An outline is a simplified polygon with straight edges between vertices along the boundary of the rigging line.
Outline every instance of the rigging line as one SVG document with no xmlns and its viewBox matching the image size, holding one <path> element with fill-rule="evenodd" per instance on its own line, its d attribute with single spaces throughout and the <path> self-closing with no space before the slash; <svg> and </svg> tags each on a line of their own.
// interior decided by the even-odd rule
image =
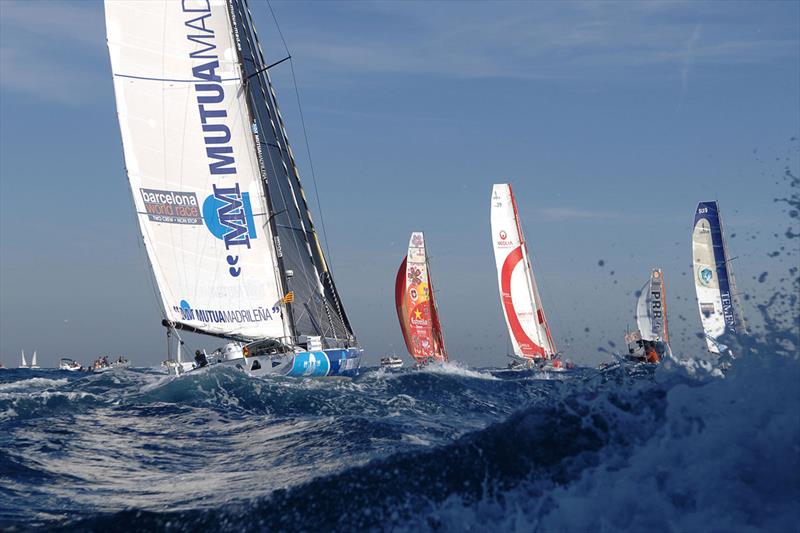
<svg viewBox="0 0 800 533">
<path fill-rule="evenodd" d="M 260 93 L 267 116 L 263 117 L 262 109 L 256 104 L 254 91 L 249 91 L 255 114 L 254 118 L 259 126 L 259 131 L 266 135 L 271 131 L 277 144 L 281 138 L 287 147 L 286 152 L 290 159 L 290 163 L 294 166 L 288 146 L 288 140 L 282 129 L 281 119 L 267 73 L 263 76 L 255 77 L 257 89 Z M 291 223 L 291 207 L 286 195 L 290 193 L 298 220 L 302 225 L 302 214 L 298 204 L 289 173 L 288 166 L 284 157 L 284 150 L 278 146 L 278 155 L 289 190 L 285 191 L 285 187 L 279 184 L 276 187 L 279 197 L 287 211 L 287 221 Z M 245 32 L 244 38 L 248 47 L 248 52 L 256 64 L 256 59 L 261 58 L 263 63 L 263 53 L 260 49 L 257 38 L 253 32 Z M 285 266 L 292 265 L 293 270 L 299 267 L 306 286 L 310 288 L 314 285 L 304 262 L 297 263 L 286 261 Z M 267 156 L 274 175 L 279 181 L 279 173 L 271 150 L 267 149 Z M 300 244 L 296 235 L 288 239 L 291 241 L 287 245 L 293 244 L 299 257 L 304 256 L 300 250 Z M 315 270 L 307 237 L 304 237 L 305 245 Z M 241 9 L 247 9 L 240 5 L 240 13 L 244 21 L 245 14 Z M 252 20 L 248 9 L 246 16 Z M 295 327 L 297 327 L 298 319 L 294 319 Z M 263 119 L 267 119 L 269 123 L 265 125 Z M 281 128 L 276 127 L 276 122 Z"/>
<path fill-rule="evenodd" d="M 251 74 L 245 78 L 245 82 L 261 73 L 270 69 L 286 61 L 291 59 L 291 55 L 288 56 L 271 64 L 256 71 Z"/>
<path fill-rule="evenodd" d="M 319 212 L 325 251 L 321 249 L 305 196 L 303 192 L 293 155 L 289 154 L 295 175 L 294 177 L 300 187 L 303 203 L 310 226 L 310 232 L 314 239 L 314 243 L 321 260 L 322 266 L 327 270 L 323 273 L 327 276 L 323 283 L 321 274 L 320 276 L 322 294 L 329 290 L 336 306 L 337 318 L 347 335 L 352 335 L 351 327 L 345 316 L 339 296 L 333 281 L 333 260 L 329 245 L 323 211 L 316 178 L 307 130 L 305 123 L 296 75 L 290 51 L 280 28 L 275 14 L 269 1 L 267 3 L 289 60 L 298 108 L 304 135 L 307 155 L 311 172 L 317 206 Z M 323 296 L 322 303 L 332 328 L 336 329 L 330 313 L 328 298 Z M 285 136 L 285 130 L 281 122 L 282 130 Z M 289 140 L 283 139 L 288 144 Z"/>
<path fill-rule="evenodd" d="M 286 151 L 289 159 L 288 162 L 291 166 L 294 175 L 290 175 L 287 163 L 282 154 L 283 150 L 278 147 L 287 177 L 287 184 L 297 212 L 298 220 L 301 225 L 305 227 L 305 223 L 304 219 L 308 219 L 309 228 L 304 230 L 303 238 L 311 261 L 315 276 L 316 282 L 312 283 L 304 264 L 300 263 L 304 274 L 306 276 L 309 288 L 315 287 L 312 292 L 320 291 L 321 296 L 325 288 L 322 282 L 322 275 L 323 273 L 330 277 L 330 272 L 327 266 L 321 246 L 317 235 L 313 228 L 313 223 L 300 182 L 293 156 L 290 150 L 284 124 L 277 107 L 274 90 L 267 79 L 269 97 L 265 96 L 265 100 L 273 103 L 277 117 L 277 121 L 280 128 L 281 139 L 286 146 Z M 329 321 L 332 328 L 336 327 L 332 322 L 326 298 L 322 297 L 321 300 Z M 325 266 L 326 270 L 322 272 L 318 272 L 316 264 L 315 253 L 319 255 L 321 264 Z M 255 41 L 263 65 L 263 55 L 257 42 L 257 37 L 253 34 L 252 37 Z M 263 93 L 264 87 L 260 76 L 256 76 Z M 297 247 L 298 244 L 296 235 L 293 239 Z M 302 210 L 298 200 L 298 195 L 302 202 Z M 281 187 L 281 195 L 284 196 L 283 187 Z M 343 322 L 340 311 L 339 319 Z M 248 9 L 248 17 L 252 16 Z M 276 142 L 280 142 L 277 138 L 277 131 L 276 134 Z M 267 153 L 271 156 L 269 149 Z M 295 189 L 295 182 L 296 182 L 297 189 Z"/>
<path fill-rule="evenodd" d="M 295 233 L 289 239 L 296 249 L 301 260 L 293 266 L 299 267 L 305 279 L 305 287 L 313 292 L 325 290 L 320 280 L 321 274 L 317 268 L 318 256 L 324 265 L 324 255 L 321 244 L 314 230 L 305 198 L 288 141 L 282 118 L 278 109 L 274 90 L 271 85 L 268 72 L 264 72 L 255 77 L 254 89 L 261 93 L 261 99 L 266 105 L 265 111 L 271 127 L 259 128 L 263 131 L 271 130 L 275 137 L 275 142 L 286 144 L 285 152 L 279 145 L 276 149 L 286 177 L 285 184 L 280 184 L 277 189 L 285 207 L 291 211 L 291 206 L 286 197 L 288 194 L 293 202 L 298 222 L 304 226 L 308 221 L 309 227 L 304 233 L 302 243 Z M 244 38 L 250 54 L 253 58 L 252 64 L 265 64 L 264 56 L 257 38 L 251 27 L 249 32 L 245 32 Z M 310 260 L 314 276 L 310 277 L 306 262 L 302 260 L 303 254 L 299 248 L 304 244 Z M 238 3 L 238 9 L 243 19 L 247 18 L 252 23 L 252 15 L 245 5 Z M 276 167 L 272 152 L 268 149 L 267 154 L 271 167 Z M 258 118 L 262 116 L 261 110 L 257 104 L 256 106 Z M 289 172 L 290 165 L 294 175 Z M 251 88 L 251 100 L 254 92 Z M 261 61 L 254 61 L 257 57 Z M 287 214 L 290 219 L 295 218 Z M 276 177 L 280 174 L 275 172 Z"/>
<path fill-rule="evenodd" d="M 311 155 L 311 151 L 300 98 L 298 86 L 292 57 L 285 39 L 281 30 L 274 11 L 271 4 L 270 0 L 265 0 L 274 21 L 275 25 L 288 57 L 298 108 L 300 118 L 305 140 L 307 155 L 313 183 L 317 206 L 320 216 L 320 224 L 322 228 L 325 249 L 328 258 L 327 265 L 328 269 L 332 272 L 332 267 L 333 259 L 330 250 L 324 220 L 324 216 L 319 195 L 313 162 Z"/>
</svg>

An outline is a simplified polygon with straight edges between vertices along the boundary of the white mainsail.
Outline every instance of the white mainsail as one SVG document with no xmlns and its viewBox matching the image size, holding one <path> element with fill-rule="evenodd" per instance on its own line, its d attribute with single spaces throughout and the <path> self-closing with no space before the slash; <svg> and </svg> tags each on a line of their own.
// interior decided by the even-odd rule
<svg viewBox="0 0 800 533">
<path fill-rule="evenodd" d="M 38 369 L 40 367 L 39 366 L 37 362 L 37 353 L 36 349 L 33 353 L 31 361 L 30 368 L 34 369 Z"/>
<path fill-rule="evenodd" d="M 212 334 L 250 338 L 291 336 L 280 302 L 286 291 L 279 272 L 262 183 L 254 131 L 226 0 L 126 0 L 105 2 L 107 34 L 127 173 L 145 246 L 168 320 Z"/>
<path fill-rule="evenodd" d="M 522 230 L 512 190 L 510 184 L 495 184 L 492 191 L 491 204 L 491 222 L 492 238 L 502 305 L 515 356 L 527 358 L 552 358 L 557 353 L 544 312 L 533 272 L 530 263 L 527 247 Z"/>
<path fill-rule="evenodd" d="M 24 351 L 23 349 L 21 352 L 21 362 L 19 366 L 19 368 L 27 368 L 28 366 Z"/>
<path fill-rule="evenodd" d="M 721 219 L 717 202 L 700 202 L 696 210 L 692 237 L 693 269 L 696 292 L 701 321 L 707 343 L 708 350 L 713 353 L 718 353 L 728 351 L 727 347 L 721 344 L 718 339 L 724 334 L 735 334 L 745 328 L 738 299 L 735 290 L 735 283 L 730 269 L 728 253 L 724 238 Z"/>
<path fill-rule="evenodd" d="M 662 269 L 653 269 L 650 278 L 643 288 L 637 302 L 636 313 L 637 326 L 642 340 L 655 342 L 659 341 L 668 343 L 668 328 L 666 312 L 665 291 Z"/>
</svg>

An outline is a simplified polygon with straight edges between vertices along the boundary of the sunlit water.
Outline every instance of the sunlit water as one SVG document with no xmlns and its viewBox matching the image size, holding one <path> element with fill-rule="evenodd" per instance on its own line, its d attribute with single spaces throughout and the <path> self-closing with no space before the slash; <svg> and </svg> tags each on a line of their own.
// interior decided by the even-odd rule
<svg viewBox="0 0 800 533">
<path fill-rule="evenodd" d="M 61 529 L 72 531 L 146 530 L 305 531 L 633 531 L 797 531 L 800 520 L 800 379 L 797 252 L 800 180 L 786 170 L 792 194 L 781 200 L 792 220 L 780 249 L 791 248 L 774 262 L 781 284 L 777 293 L 752 301 L 761 323 L 747 336 L 722 340 L 738 355 L 731 361 L 709 359 L 707 354 L 679 354 L 654 370 L 617 365 L 602 371 L 586 368 L 559 374 L 464 368 L 458 365 L 396 372 L 367 369 L 355 380 L 257 379 L 231 369 L 212 368 L 175 379 L 155 369 L 125 369 L 98 375 L 50 370 L 0 370 L 0 530 Z"/>
<path fill-rule="evenodd" d="M 673 363 L 653 371 L 617 367 L 601 372 L 589 368 L 557 375 L 457 367 L 390 373 L 370 368 L 353 381 L 258 379 L 233 370 L 213 369 L 202 374 L 171 378 L 153 369 L 131 369 L 92 375 L 53 371 L 9 370 L 0 372 L 0 526 L 99 530 L 124 522 L 129 529 L 325 530 L 386 529 L 461 531 L 467 529 L 603 531 L 690 530 L 712 520 L 721 530 L 790 530 L 795 527 L 800 499 L 798 360 L 792 357 L 754 353 L 736 360 L 724 378 Z"/>
</svg>

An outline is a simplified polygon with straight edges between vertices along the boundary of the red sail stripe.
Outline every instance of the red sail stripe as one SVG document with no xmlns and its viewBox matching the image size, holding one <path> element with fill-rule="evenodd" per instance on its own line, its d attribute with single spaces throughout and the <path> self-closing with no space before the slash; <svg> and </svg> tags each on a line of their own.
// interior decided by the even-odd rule
<svg viewBox="0 0 800 533">
<path fill-rule="evenodd" d="M 519 320 L 513 303 L 513 299 L 511 293 L 511 277 L 514 270 L 523 258 L 522 244 L 511 252 L 505 260 L 501 270 L 501 295 L 504 307 L 509 324 L 515 339 L 519 345 L 522 352 L 525 356 L 534 357 L 546 357 L 544 349 L 533 342 L 524 330 Z"/>
</svg>

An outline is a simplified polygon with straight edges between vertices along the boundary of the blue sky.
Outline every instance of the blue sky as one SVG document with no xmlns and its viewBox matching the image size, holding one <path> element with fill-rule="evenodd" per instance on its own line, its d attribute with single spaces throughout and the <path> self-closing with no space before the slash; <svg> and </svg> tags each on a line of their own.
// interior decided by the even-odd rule
<svg viewBox="0 0 800 533">
<path fill-rule="evenodd" d="M 787 217 L 772 201 L 786 192 L 776 183 L 788 165 L 797 174 L 800 117 L 800 2 L 498 3 L 458 2 L 274 2 L 273 6 L 294 60 L 337 283 L 369 361 L 403 348 L 393 304 L 393 279 L 411 231 L 426 231 L 446 343 L 453 358 L 475 365 L 503 364 L 507 346 L 489 234 L 489 194 L 493 182 L 512 181 L 556 342 L 573 360 L 593 365 L 604 357 L 596 348 L 620 341 L 633 312 L 633 295 L 655 265 L 665 269 L 670 316 L 678 352 L 701 352 L 703 346 L 694 336 L 699 324 L 688 267 L 693 209 L 699 200 L 719 199 L 725 215 L 741 291 L 754 295 L 768 287 L 752 279 L 772 267 L 765 255 L 778 247 L 772 233 L 785 231 Z M 126 183 L 105 38 L 101 2 L 3 2 L 0 8 L 0 355 L 6 364 L 15 363 L 20 349 L 37 350 L 45 364 L 67 355 L 86 361 L 106 352 L 127 354 L 138 364 L 154 364 L 164 358 L 164 334 Z M 314 192 L 289 67 L 285 64 L 271 71 L 308 193 Z M 279 60 L 285 55 L 265 2 L 250 1 L 268 58 Z M 193 346 L 215 347 L 215 340 L 191 339 Z"/>
</svg>

